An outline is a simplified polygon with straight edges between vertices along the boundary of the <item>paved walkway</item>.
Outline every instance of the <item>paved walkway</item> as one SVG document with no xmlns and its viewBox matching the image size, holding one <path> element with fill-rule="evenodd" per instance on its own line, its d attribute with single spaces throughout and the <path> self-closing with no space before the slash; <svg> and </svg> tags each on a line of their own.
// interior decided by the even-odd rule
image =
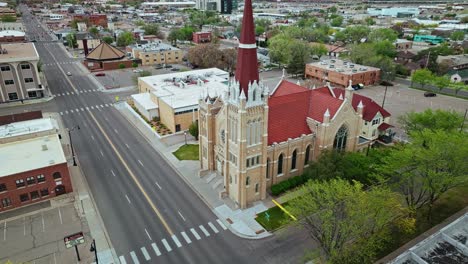
<svg viewBox="0 0 468 264">
<path fill-rule="evenodd" d="M 116 107 L 128 121 L 132 123 L 135 127 L 148 141 L 168 162 L 178 173 L 181 177 L 214 212 L 234 234 L 244 238 L 257 239 L 266 237 L 271 235 L 259 224 L 254 219 L 256 214 L 263 211 L 272 206 L 272 202 L 258 202 L 252 207 L 241 210 L 228 198 L 222 198 L 219 193 L 223 188 L 223 179 L 219 176 L 213 174 L 199 177 L 199 161 L 179 161 L 172 153 L 185 143 L 182 136 L 180 142 L 170 142 L 174 145 L 169 146 L 161 142 L 154 131 L 144 122 L 139 115 L 135 113 L 127 103 L 123 102 L 118 102 Z M 187 144 L 199 144 L 195 141 L 188 141 Z"/>
</svg>

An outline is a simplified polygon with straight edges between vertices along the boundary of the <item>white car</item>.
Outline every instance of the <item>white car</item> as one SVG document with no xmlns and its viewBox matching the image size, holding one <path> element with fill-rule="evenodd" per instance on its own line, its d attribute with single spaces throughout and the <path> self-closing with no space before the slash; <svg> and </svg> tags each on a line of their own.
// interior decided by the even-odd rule
<svg viewBox="0 0 468 264">
<path fill-rule="evenodd" d="M 66 72 L 67 77 L 68 76 L 72 76 L 71 72 Z"/>
<path fill-rule="evenodd" d="M 140 73 L 144 70 L 139 69 L 135 69 L 134 68 L 133 73 Z"/>
</svg>

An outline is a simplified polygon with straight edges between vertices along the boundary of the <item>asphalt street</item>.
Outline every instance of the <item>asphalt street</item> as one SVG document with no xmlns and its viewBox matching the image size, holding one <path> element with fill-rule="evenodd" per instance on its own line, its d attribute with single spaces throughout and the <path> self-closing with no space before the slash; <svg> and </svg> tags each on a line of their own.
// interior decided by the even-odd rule
<svg viewBox="0 0 468 264">
<path fill-rule="evenodd" d="M 73 145 L 78 159 L 104 222 L 116 253 L 122 263 L 295 263 L 303 252 L 302 245 L 307 245 L 303 232 L 295 232 L 289 235 L 275 236 L 259 241 L 253 241 L 239 238 L 229 231 L 195 193 L 166 162 L 113 106 L 112 97 L 98 91 L 87 75 L 78 65 L 79 61 L 68 57 L 60 43 L 53 40 L 30 14 L 23 7 L 23 17 L 29 36 L 39 41 L 35 43 L 43 63 L 48 65 L 43 67 L 50 91 L 55 97 L 50 103 L 29 107 L 61 113 L 65 126 L 71 128 L 78 125 L 81 129 L 72 131 Z M 66 76 L 68 71 L 73 76 Z"/>
</svg>

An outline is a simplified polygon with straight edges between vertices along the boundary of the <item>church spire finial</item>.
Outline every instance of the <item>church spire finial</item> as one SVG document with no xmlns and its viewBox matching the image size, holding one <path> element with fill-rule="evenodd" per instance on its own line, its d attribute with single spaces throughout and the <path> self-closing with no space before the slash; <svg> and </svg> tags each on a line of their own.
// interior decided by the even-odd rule
<svg viewBox="0 0 468 264">
<path fill-rule="evenodd" d="M 235 78 L 239 83 L 240 89 L 244 91 L 245 94 L 248 94 L 248 88 L 249 82 L 258 82 L 259 78 L 258 68 L 257 51 L 255 35 L 252 2 L 252 0 L 245 0 L 244 5 L 244 10 L 242 23 L 242 27 L 238 50 L 237 63 Z"/>
</svg>

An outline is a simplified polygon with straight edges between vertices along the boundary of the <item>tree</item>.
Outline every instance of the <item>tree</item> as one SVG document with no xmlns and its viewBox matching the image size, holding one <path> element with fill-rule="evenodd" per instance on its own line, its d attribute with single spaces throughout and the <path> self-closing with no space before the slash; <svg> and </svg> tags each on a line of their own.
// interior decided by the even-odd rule
<svg viewBox="0 0 468 264">
<path fill-rule="evenodd" d="M 387 81 L 391 81 L 395 79 L 396 69 L 396 68 L 395 64 L 391 58 L 380 55 L 375 55 L 377 56 L 368 57 L 363 60 L 363 64 L 366 65 L 378 68 L 381 70 L 381 79 Z"/>
<path fill-rule="evenodd" d="M 16 16 L 9 15 L 5 15 L 1 17 L 1 22 L 16 22 Z"/>
<path fill-rule="evenodd" d="M 368 37 L 370 31 L 369 27 L 361 25 L 356 25 L 358 26 L 350 26 L 346 27 L 343 31 L 337 32 L 335 36 L 336 40 L 343 41 L 346 43 L 357 43 L 364 39 Z"/>
<path fill-rule="evenodd" d="M 368 17 L 364 20 L 367 25 L 375 25 L 376 23 L 374 19 L 370 17 Z"/>
<path fill-rule="evenodd" d="M 91 27 L 89 30 L 90 34 L 95 38 L 99 35 L 99 30 L 95 27 Z"/>
<path fill-rule="evenodd" d="M 450 36 L 450 39 L 456 41 L 460 41 L 464 40 L 465 34 L 463 31 L 457 31 L 453 32 Z"/>
<path fill-rule="evenodd" d="M 144 29 L 144 34 L 147 35 L 152 35 L 159 36 L 160 34 L 160 29 L 158 24 L 154 23 L 150 23 L 142 26 L 143 31 Z"/>
<path fill-rule="evenodd" d="M 373 43 L 373 47 L 377 55 L 380 55 L 388 57 L 394 59 L 397 53 L 395 45 L 391 41 L 387 40 L 383 40 L 375 43 Z"/>
<path fill-rule="evenodd" d="M 271 21 L 267 19 L 256 19 L 255 22 L 255 31 L 256 35 L 259 35 L 269 30 L 269 28 L 271 25 Z"/>
<path fill-rule="evenodd" d="M 279 34 L 269 39 L 268 43 L 269 49 L 269 56 L 271 60 L 272 61 L 280 64 L 287 64 L 289 61 L 289 52 L 285 52 L 285 51 L 289 51 L 291 41 L 293 40 L 284 34 Z"/>
<path fill-rule="evenodd" d="M 368 37 L 369 41 L 373 42 L 388 41 L 391 43 L 393 43 L 397 38 L 397 32 L 396 32 L 391 28 L 378 28 L 380 29 L 375 29 L 370 32 Z"/>
<path fill-rule="evenodd" d="M 113 38 L 109 36 L 105 36 L 102 38 L 102 42 L 103 41 L 108 44 L 112 44 L 114 42 L 114 38 Z"/>
<path fill-rule="evenodd" d="M 75 33 L 70 33 L 66 35 L 66 40 L 68 44 L 69 47 L 71 48 L 75 48 L 77 46 L 77 42 Z"/>
<path fill-rule="evenodd" d="M 465 16 L 461 18 L 460 22 L 463 23 L 468 23 L 468 16 Z"/>
<path fill-rule="evenodd" d="M 135 41 L 133 34 L 130 32 L 122 32 L 117 38 L 117 46 L 127 46 L 132 44 L 136 42 Z"/>
<path fill-rule="evenodd" d="M 410 210 L 414 211 L 418 210 L 427 205 L 429 210 L 428 216 L 430 216 L 432 206 L 443 194 L 453 188 L 467 183 L 468 179 L 468 163 L 465 161 L 468 156 L 468 138 L 466 133 L 460 132 L 455 132 L 449 133 L 443 130 L 436 130 L 424 129 L 421 131 L 415 132 L 410 134 L 412 142 L 394 149 L 384 160 L 380 168 L 381 173 L 388 177 L 388 183 L 398 188 L 405 198 L 405 202 Z"/>
<path fill-rule="evenodd" d="M 216 12 L 212 11 L 207 11 L 191 10 L 189 15 L 189 19 L 191 24 L 194 28 L 201 29 L 203 25 L 220 23 L 219 22 L 221 21 L 219 16 Z"/>
<path fill-rule="evenodd" d="M 403 209 L 400 205 L 398 195 L 383 187 L 374 187 L 365 192 L 362 184 L 358 182 L 351 183 L 341 179 L 335 179 L 328 181 L 310 181 L 295 191 L 288 194 L 287 198 L 291 199 L 285 207 L 291 214 L 300 219 L 299 223 L 305 228 L 312 238 L 319 242 L 324 256 L 328 259 L 339 258 L 343 256 L 353 243 L 364 240 L 378 240 L 387 238 L 383 233 L 392 221 L 402 216 Z"/>
<path fill-rule="evenodd" d="M 402 127 L 408 134 L 415 133 L 428 129 L 432 131 L 441 130 L 449 132 L 455 131 L 459 129 L 463 121 L 463 116 L 458 113 L 459 112 L 451 111 L 426 109 L 424 112 L 409 112 L 399 117 L 398 121 L 402 126 Z"/>
<path fill-rule="evenodd" d="M 310 46 L 306 42 L 298 40 L 295 40 L 291 43 L 291 47 L 295 47 L 292 49 L 290 49 L 290 53 L 288 61 L 288 72 L 292 74 L 296 74 L 302 75 L 304 74 L 305 66 L 307 60 L 310 56 Z"/>
<path fill-rule="evenodd" d="M 333 18 L 330 23 L 332 25 L 330 26 L 336 27 L 340 27 L 342 25 L 344 18 L 341 16 L 336 16 L 338 17 Z"/>
<path fill-rule="evenodd" d="M 227 49 L 223 50 L 222 61 L 225 70 L 226 69 L 229 73 L 233 73 L 235 69 L 237 60 L 237 50 L 233 48 L 231 49 Z"/>
<path fill-rule="evenodd" d="M 208 44 L 198 45 L 189 49 L 187 56 L 188 61 L 193 65 L 198 67 L 205 68 L 209 68 L 213 67 L 224 68 L 223 62 L 222 60 L 223 56 L 223 52 L 219 50 L 219 46 L 215 44 Z"/>
<path fill-rule="evenodd" d="M 320 57 L 327 54 L 328 52 L 328 51 L 325 45 L 320 43 L 316 44 L 312 44 L 310 47 L 310 51 L 311 55 Z"/>
<path fill-rule="evenodd" d="M 198 140 L 199 134 L 198 121 L 196 121 L 192 123 L 189 127 L 189 131 L 190 135 L 192 135 L 197 140 Z"/>
<path fill-rule="evenodd" d="M 433 75 L 431 71 L 427 69 L 419 69 L 415 71 L 411 77 L 411 82 L 419 83 L 421 86 L 421 88 L 424 88 L 425 85 L 429 83 L 433 80 Z"/>
<path fill-rule="evenodd" d="M 443 88 L 447 88 L 448 87 L 450 83 L 450 79 L 446 76 L 434 76 L 433 83 L 439 90 L 440 91 L 442 91 Z"/>
<path fill-rule="evenodd" d="M 142 19 L 138 19 L 140 20 L 135 21 L 135 25 L 139 27 L 141 27 L 145 25 L 145 23 Z"/>
</svg>

